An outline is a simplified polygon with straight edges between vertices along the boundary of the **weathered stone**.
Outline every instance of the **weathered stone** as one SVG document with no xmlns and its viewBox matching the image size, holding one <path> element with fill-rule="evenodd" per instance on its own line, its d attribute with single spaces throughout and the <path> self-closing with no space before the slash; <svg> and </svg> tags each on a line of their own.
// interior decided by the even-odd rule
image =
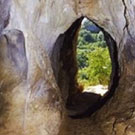
<svg viewBox="0 0 135 135">
<path fill-rule="evenodd" d="M 0 135 L 59 135 L 73 135 L 131 135 L 135 134 L 134 125 L 135 119 L 135 90 L 135 49 L 134 45 L 135 41 L 135 0 L 85 0 L 20 0 L 0 0 L 0 68 L 1 66 L 0 75 Z M 76 59 L 76 44 L 79 29 L 84 15 L 95 23 L 103 30 L 109 48 L 112 62 L 112 69 L 111 81 L 109 86 L 110 92 L 106 94 L 95 113 L 90 118 L 78 119 L 72 119 L 67 116 L 66 109 L 62 106 L 72 99 L 70 98 L 77 93 L 79 89 L 76 79 L 77 68 Z"/>
<path fill-rule="evenodd" d="M 9 18 L 10 14 L 9 16 L 10 8 L 10 3 L 11 5 L 10 0 L 1 0 L 0 3 L 0 36 L 2 31 L 8 24 L 9 22 Z"/>
<path fill-rule="evenodd" d="M 82 117 L 78 115 L 83 114 L 86 112 L 87 112 L 88 108 L 90 110 L 89 115 L 95 111 L 96 109 L 96 107 L 99 103 L 101 99 L 101 96 L 100 95 L 88 92 L 84 92 L 82 93 L 78 93 L 74 95 L 71 97 L 69 102 L 67 102 L 66 106 L 67 110 L 68 108 L 69 116 L 73 118 L 74 117 L 78 116 L 79 118 Z"/>
</svg>

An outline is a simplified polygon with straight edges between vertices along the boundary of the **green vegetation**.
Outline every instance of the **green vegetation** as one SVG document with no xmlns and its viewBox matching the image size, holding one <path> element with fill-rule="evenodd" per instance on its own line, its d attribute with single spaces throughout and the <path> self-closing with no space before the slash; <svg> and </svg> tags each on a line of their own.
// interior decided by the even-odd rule
<svg viewBox="0 0 135 135">
<path fill-rule="evenodd" d="M 111 59 L 110 61 L 109 51 L 105 41 L 104 40 L 104 36 L 101 30 L 97 27 L 91 22 L 87 20 L 85 20 L 82 24 L 82 26 L 79 33 L 77 51 L 77 58 L 79 71 L 78 72 L 78 82 L 86 87 L 86 86 L 93 85 L 97 85 L 99 84 L 104 85 L 108 85 L 109 79 L 110 81 L 111 65 Z"/>
</svg>

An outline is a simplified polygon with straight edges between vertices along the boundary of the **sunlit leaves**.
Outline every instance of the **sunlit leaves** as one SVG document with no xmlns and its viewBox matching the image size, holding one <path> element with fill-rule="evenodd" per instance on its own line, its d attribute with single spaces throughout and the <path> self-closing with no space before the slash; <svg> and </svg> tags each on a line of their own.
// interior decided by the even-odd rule
<svg viewBox="0 0 135 135">
<path fill-rule="evenodd" d="M 78 81 L 83 84 L 86 85 L 98 85 L 96 84 L 108 85 L 109 79 L 110 81 L 111 67 L 111 62 L 109 54 L 108 48 L 105 41 L 104 40 L 104 36 L 102 32 L 100 30 L 97 34 L 97 31 L 94 32 L 88 31 L 89 25 L 92 25 L 91 22 L 85 22 L 80 31 L 79 37 L 78 40 L 77 57 L 79 70 L 78 73 Z"/>
</svg>

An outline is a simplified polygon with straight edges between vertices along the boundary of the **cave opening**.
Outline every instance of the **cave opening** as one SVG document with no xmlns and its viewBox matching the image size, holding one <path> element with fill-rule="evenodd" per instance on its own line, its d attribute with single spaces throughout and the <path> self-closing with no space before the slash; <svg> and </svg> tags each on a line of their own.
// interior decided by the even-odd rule
<svg viewBox="0 0 135 135">
<path fill-rule="evenodd" d="M 78 33 L 77 48 L 76 47 L 77 62 L 78 68 L 77 81 L 81 90 L 84 92 L 89 92 L 99 94 L 102 96 L 108 91 L 108 86 L 110 81 L 110 77 L 111 71 L 112 69 L 110 56 L 108 46 L 105 40 L 104 35 L 101 29 L 88 19 L 86 18 L 85 17 L 82 21 L 80 29 Z"/>
<path fill-rule="evenodd" d="M 82 92 L 83 88 L 79 85 L 77 76 L 78 74 L 78 69 L 77 52 L 77 48 L 79 32 L 81 28 L 81 26 L 85 18 L 81 17 L 75 21 L 65 33 L 60 35 L 57 40 L 54 46 L 51 57 L 52 66 L 53 68 L 55 77 L 59 87 L 61 91 L 63 101 L 68 114 L 71 118 L 83 118 L 89 116 L 90 116 L 104 105 L 113 95 L 117 86 L 118 86 L 119 78 L 119 74 L 118 55 L 117 48 L 115 40 L 111 37 L 109 33 L 95 23 L 93 21 L 94 26 L 100 30 L 100 34 L 103 39 L 103 34 L 104 36 L 104 42 L 108 45 L 109 53 L 111 61 L 111 74 L 108 81 L 109 82 L 108 87 L 108 92 L 102 97 L 101 95 L 90 92 Z"/>
</svg>

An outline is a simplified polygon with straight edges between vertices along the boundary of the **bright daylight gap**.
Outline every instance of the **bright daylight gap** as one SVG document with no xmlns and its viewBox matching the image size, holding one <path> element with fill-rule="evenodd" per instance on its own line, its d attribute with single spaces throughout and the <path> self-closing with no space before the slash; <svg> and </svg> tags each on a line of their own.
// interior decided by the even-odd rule
<svg viewBox="0 0 135 135">
<path fill-rule="evenodd" d="M 110 56 L 107 44 L 104 38 L 104 35 L 100 28 L 96 26 L 96 25 L 86 18 L 84 18 L 82 22 L 78 37 L 77 54 L 78 70 L 77 79 L 80 86 L 81 87 L 83 87 L 83 91 L 86 92 L 90 92 L 94 93 L 99 94 L 102 96 L 108 91 L 108 83 L 109 85 L 111 71 L 112 69 Z"/>
</svg>

